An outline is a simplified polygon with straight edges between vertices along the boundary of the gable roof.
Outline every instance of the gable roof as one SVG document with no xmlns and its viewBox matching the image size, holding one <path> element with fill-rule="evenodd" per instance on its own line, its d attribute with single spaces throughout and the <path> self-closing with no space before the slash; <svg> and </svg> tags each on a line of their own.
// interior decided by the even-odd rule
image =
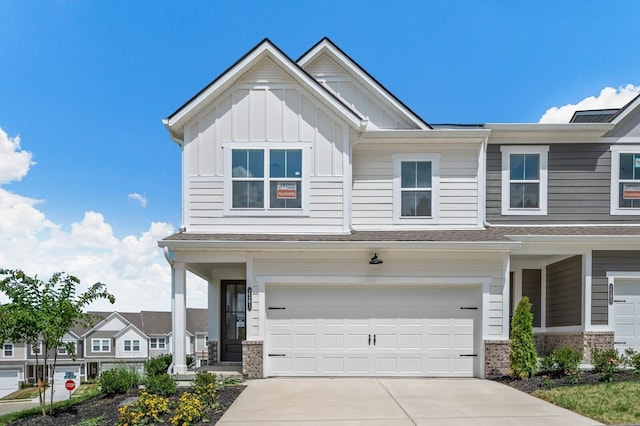
<svg viewBox="0 0 640 426">
<path fill-rule="evenodd" d="M 363 130 L 366 125 L 366 119 L 312 77 L 301 67 L 276 46 L 267 37 L 258 44 L 215 79 L 165 119 L 162 122 L 169 131 L 172 138 L 178 143 L 182 143 L 185 123 L 199 112 L 239 79 L 241 75 L 266 57 L 270 58 L 303 87 L 310 91 L 318 99 L 344 119 L 354 129 Z"/>
<path fill-rule="evenodd" d="M 327 37 L 324 37 L 300 57 L 296 62 L 303 68 L 324 53 L 344 67 L 354 78 L 372 89 L 401 115 L 414 124 L 420 129 L 431 129 L 431 126 L 420 117 L 387 89 L 355 61 Z"/>
<path fill-rule="evenodd" d="M 640 107 L 640 94 L 639 94 L 624 106 L 612 117 L 611 122 L 616 125 L 626 118 L 633 111 Z"/>
<path fill-rule="evenodd" d="M 116 337 L 116 338 L 120 336 L 130 329 L 134 329 L 137 333 L 143 336 L 148 337 L 145 332 L 140 329 L 133 324 L 130 324 L 125 327 L 119 331 L 115 333 L 114 337 Z"/>
</svg>

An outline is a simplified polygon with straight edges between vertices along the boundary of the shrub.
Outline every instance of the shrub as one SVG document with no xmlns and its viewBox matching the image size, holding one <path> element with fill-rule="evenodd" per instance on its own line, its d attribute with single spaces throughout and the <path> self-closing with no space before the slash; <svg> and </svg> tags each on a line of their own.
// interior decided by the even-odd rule
<svg viewBox="0 0 640 426">
<path fill-rule="evenodd" d="M 576 372 L 580 366 L 580 361 L 582 361 L 582 354 L 579 352 L 567 347 L 563 347 L 554 350 L 551 354 L 543 358 L 542 365 L 546 366 L 546 371 L 559 374 L 566 376 Z"/>
<path fill-rule="evenodd" d="M 170 420 L 171 424 L 177 426 L 188 426 L 198 422 L 202 419 L 203 407 L 201 402 L 198 396 L 188 392 L 184 392 L 179 399 L 178 404 L 173 416 Z"/>
<path fill-rule="evenodd" d="M 192 382 L 193 387 L 198 388 L 196 387 L 205 386 L 211 384 L 218 385 L 218 379 L 216 375 L 205 371 L 198 371 L 195 376 Z"/>
<path fill-rule="evenodd" d="M 531 306 L 528 297 L 524 296 L 520 301 L 517 306 L 516 310 L 512 319 L 511 342 L 511 349 L 509 357 L 510 367 L 512 376 L 519 378 L 527 378 L 536 373 L 537 365 L 537 356 L 533 340 L 533 316 L 531 312 Z"/>
<path fill-rule="evenodd" d="M 117 425 L 122 426 L 144 425 L 149 424 L 163 423 L 164 421 L 161 417 L 161 415 L 169 412 L 170 407 L 168 398 L 150 394 L 144 391 L 142 391 L 137 402 L 131 405 L 126 405 L 118 408 L 120 416 Z"/>
<path fill-rule="evenodd" d="M 124 367 L 117 367 L 117 368 L 105 371 L 101 373 L 99 380 L 101 391 L 107 395 L 126 394 L 129 389 L 137 387 L 140 383 L 140 375 L 137 370 Z"/>
<path fill-rule="evenodd" d="M 145 388 L 148 393 L 156 395 L 160 395 L 164 396 L 175 395 L 177 392 L 176 382 L 169 374 L 165 373 L 159 375 L 147 376 L 145 382 Z"/>
<path fill-rule="evenodd" d="M 631 351 L 627 353 L 628 357 L 628 363 L 633 372 L 637 375 L 640 374 L 640 352 L 637 353 L 632 350 Z"/>
<path fill-rule="evenodd" d="M 158 375 L 167 374 L 169 367 L 172 362 L 172 354 L 163 354 L 151 358 L 144 363 L 144 371 L 146 376 L 154 376 Z"/>
<path fill-rule="evenodd" d="M 591 348 L 591 356 L 593 367 L 593 371 L 597 373 L 602 373 L 601 381 L 608 382 L 612 382 L 614 379 L 613 374 L 619 370 L 623 360 L 616 349 L 605 349 Z"/>
</svg>

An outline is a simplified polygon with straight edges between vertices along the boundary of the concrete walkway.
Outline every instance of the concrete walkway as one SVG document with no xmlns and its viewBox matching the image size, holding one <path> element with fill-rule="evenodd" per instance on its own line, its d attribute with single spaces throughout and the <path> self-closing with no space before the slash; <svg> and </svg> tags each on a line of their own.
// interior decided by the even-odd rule
<svg viewBox="0 0 640 426">
<path fill-rule="evenodd" d="M 336 426 L 367 425 L 402 426 L 415 425 L 441 425 L 445 426 L 462 425 L 543 425 L 548 426 L 571 425 L 595 425 L 599 423 L 493 381 L 476 379 L 386 379 L 364 378 L 276 378 L 250 381 L 247 387 L 218 423 L 223 426 L 250 425 L 331 425 Z"/>
</svg>

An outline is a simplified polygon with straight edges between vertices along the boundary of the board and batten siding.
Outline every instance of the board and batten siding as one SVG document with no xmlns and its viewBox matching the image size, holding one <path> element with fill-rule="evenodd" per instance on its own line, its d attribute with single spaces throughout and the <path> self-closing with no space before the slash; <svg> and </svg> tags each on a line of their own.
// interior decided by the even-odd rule
<svg viewBox="0 0 640 426">
<path fill-rule="evenodd" d="M 608 325 L 608 280 L 606 276 L 608 271 L 636 272 L 640 272 L 640 251 L 624 250 L 599 251 L 595 250 L 592 253 L 592 308 L 591 321 L 593 325 Z"/>
<path fill-rule="evenodd" d="M 286 232 L 343 232 L 344 179 L 349 137 L 347 124 L 343 122 L 317 99 L 294 82 L 280 67 L 267 58 L 245 73 L 232 88 L 222 94 L 185 126 L 183 185 L 185 211 L 184 224 L 192 232 L 282 232 L 286 225 Z M 309 177 L 309 215 L 288 215 L 284 210 L 281 216 L 242 215 L 224 216 L 224 195 L 225 158 L 224 150 L 235 146 L 260 149 L 285 148 L 289 142 L 292 148 L 306 149 L 310 158 L 305 163 L 304 175 Z"/>
<path fill-rule="evenodd" d="M 322 54 L 306 67 L 306 71 L 319 81 L 323 81 L 342 99 L 369 120 L 369 129 L 400 129 L 415 128 L 417 127 L 395 112 L 381 99 L 373 92 L 358 81 L 343 68 L 326 54 Z"/>
<path fill-rule="evenodd" d="M 546 327 L 573 326 L 581 326 L 582 300 L 582 256 L 578 255 L 546 266 Z"/>
<path fill-rule="evenodd" d="M 611 155 L 609 144 L 583 143 L 579 144 L 549 144 L 548 163 L 548 202 L 547 215 L 509 215 L 505 216 L 501 215 L 501 179 L 502 157 L 499 145 L 489 145 L 487 155 L 487 175 L 486 206 L 488 222 L 494 224 L 539 224 L 543 223 L 556 224 L 636 223 L 640 220 L 640 216 L 610 215 Z"/>
<path fill-rule="evenodd" d="M 360 230 L 371 229 L 396 229 L 406 226 L 431 228 L 435 227 L 472 228 L 478 227 L 478 182 L 477 178 L 478 164 L 478 145 L 456 144 L 430 144 L 427 151 L 424 146 L 405 144 L 398 142 L 386 145 L 361 145 L 354 147 L 353 162 L 352 218 L 353 227 Z M 393 224 L 393 164 L 392 155 L 397 154 L 433 154 L 440 153 L 439 220 L 438 224 L 424 225 L 403 225 Z"/>
<path fill-rule="evenodd" d="M 486 323 L 486 329 L 489 335 L 500 336 L 509 332 L 503 329 L 503 301 L 502 297 L 505 281 L 503 268 L 504 262 L 502 255 L 477 253 L 425 253 L 421 254 L 389 251 L 378 254 L 384 261 L 383 265 L 375 265 L 375 278 L 368 279 L 373 275 L 372 266 L 368 264 L 369 257 L 345 252 L 337 253 L 328 260 L 326 256 L 320 256 L 316 254 L 289 254 L 284 258 L 273 255 L 253 258 L 253 272 L 259 281 L 262 277 L 285 276 L 302 277 L 297 286 L 311 282 L 315 285 L 322 285 L 322 277 L 334 280 L 325 285 L 340 285 L 335 282 L 336 277 L 356 277 L 362 280 L 355 284 L 351 282 L 347 285 L 379 286 L 400 285 L 403 277 L 422 278 L 431 285 L 447 285 L 449 278 L 464 278 L 471 282 L 479 277 L 488 277 L 490 281 L 487 310 L 489 315 L 481 320 Z M 254 336 L 264 331 L 264 324 L 258 325 L 256 304 L 252 312 L 254 316 L 252 323 Z M 254 297 L 257 291 L 261 295 L 254 299 L 254 303 L 264 303 L 264 289 L 253 283 Z M 442 283 L 438 283 L 438 277 L 442 278 Z M 270 284 L 284 284 L 277 281 Z M 410 285 L 420 285 L 416 282 Z"/>
</svg>

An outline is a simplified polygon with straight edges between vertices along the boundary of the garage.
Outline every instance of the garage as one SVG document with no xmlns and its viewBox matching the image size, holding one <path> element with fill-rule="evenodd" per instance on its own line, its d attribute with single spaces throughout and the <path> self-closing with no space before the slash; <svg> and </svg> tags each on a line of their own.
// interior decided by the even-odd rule
<svg viewBox="0 0 640 426">
<path fill-rule="evenodd" d="M 0 397 L 3 397 L 19 389 L 18 383 L 19 373 L 17 370 L 0 370 Z"/>
<path fill-rule="evenodd" d="M 479 286 L 299 286 L 269 285 L 266 292 L 267 335 L 265 345 L 265 373 L 269 376 L 407 376 L 430 377 L 478 377 L 478 366 L 481 299 Z"/>
<path fill-rule="evenodd" d="M 58 365 L 55 372 L 54 377 L 54 383 L 55 391 L 58 392 L 59 391 L 68 393 L 68 391 L 65 387 L 65 383 L 69 380 L 73 380 L 75 383 L 75 389 L 79 388 L 80 382 L 80 366 L 76 365 Z"/>
<path fill-rule="evenodd" d="M 640 280 L 625 280 L 617 279 L 615 283 L 614 292 L 614 336 L 615 348 L 621 353 L 630 348 L 637 352 L 640 351 Z"/>
</svg>

